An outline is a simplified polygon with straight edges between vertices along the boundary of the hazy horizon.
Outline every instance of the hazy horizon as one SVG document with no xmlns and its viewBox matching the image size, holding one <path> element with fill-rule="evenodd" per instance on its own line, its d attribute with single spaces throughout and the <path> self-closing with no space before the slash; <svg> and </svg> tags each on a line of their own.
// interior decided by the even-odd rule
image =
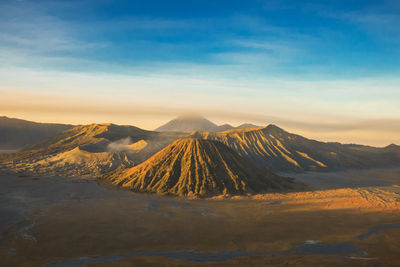
<svg viewBox="0 0 400 267">
<path fill-rule="evenodd" d="M 318 140 L 383 146 L 393 143 L 400 144 L 400 74 L 399 31 L 396 23 L 400 7 L 397 1 L 358 1 L 347 3 L 308 1 L 297 3 L 282 1 L 251 1 L 244 4 L 239 1 L 195 2 L 175 1 L 168 4 L 162 1 L 135 2 L 127 1 L 108 2 L 76 1 L 23 1 L 8 0 L 0 2 L 0 115 L 36 121 L 79 124 L 109 122 L 132 125 L 151 130 L 180 114 L 190 112 L 201 114 L 218 124 L 228 123 L 232 124 L 251 123 L 262 125 L 273 123 L 292 132 Z"/>
<path fill-rule="evenodd" d="M 225 113 L 218 115 L 206 112 L 200 113 L 193 113 L 192 111 L 185 113 L 170 113 L 164 111 L 164 116 L 159 115 L 159 120 L 150 119 L 148 124 L 143 124 L 144 119 L 133 121 L 127 118 L 119 120 L 101 120 L 95 121 L 75 120 L 44 120 L 34 117 L 20 117 L 10 116 L 6 114 L 0 114 L 0 116 L 4 116 L 11 118 L 27 120 L 44 123 L 60 123 L 78 125 L 82 125 L 96 123 L 112 123 L 122 125 L 132 125 L 147 130 L 153 130 L 175 118 L 186 114 L 203 117 L 218 125 L 229 124 L 235 127 L 245 123 L 251 123 L 262 127 L 270 124 L 274 124 L 289 132 L 303 136 L 310 139 L 327 142 L 340 142 L 346 144 L 358 144 L 382 147 L 392 144 L 400 144 L 400 139 L 397 134 L 399 131 L 400 123 L 395 120 L 357 121 L 350 124 L 331 123 L 322 125 L 315 122 L 307 122 L 295 121 L 285 118 L 278 118 L 270 116 L 243 114 L 234 114 L 230 115 Z M 370 137 L 378 134 L 386 133 L 385 139 L 380 136 L 374 139 Z M 378 127 L 383 129 L 374 130 L 373 127 Z M 360 136 L 360 134 L 367 134 L 367 136 Z M 139 121 L 143 123 L 134 123 Z M 394 141 L 385 141 L 387 140 L 396 140 Z"/>
</svg>

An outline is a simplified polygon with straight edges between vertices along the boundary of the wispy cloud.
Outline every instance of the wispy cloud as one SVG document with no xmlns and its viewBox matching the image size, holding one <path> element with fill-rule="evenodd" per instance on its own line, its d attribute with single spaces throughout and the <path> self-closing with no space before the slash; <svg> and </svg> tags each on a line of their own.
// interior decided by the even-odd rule
<svg viewBox="0 0 400 267">
<path fill-rule="evenodd" d="M 298 47 L 294 47 L 293 44 L 280 41 L 281 42 L 276 42 L 257 40 L 239 40 L 235 42 L 236 45 L 241 46 L 247 48 L 251 48 L 263 50 L 267 52 L 275 53 L 292 54 L 299 52 L 300 49 Z"/>
<path fill-rule="evenodd" d="M 12 67 L 13 65 L 22 66 L 41 67 L 52 62 L 63 62 L 70 61 L 81 54 L 91 50 L 103 48 L 108 45 L 104 42 L 92 42 L 80 37 L 77 31 L 77 25 L 72 25 L 54 16 L 44 13 L 39 9 L 35 8 L 28 3 L 21 3 L 21 6 L 17 7 L 4 2 L 0 7 L 0 51 L 1 65 Z"/>
<path fill-rule="evenodd" d="M 111 122 L 121 124 L 127 124 L 149 129 L 153 129 L 178 115 L 193 112 L 203 115 L 219 123 L 229 123 L 236 125 L 246 122 L 251 122 L 260 125 L 275 124 L 289 131 L 319 140 L 358 143 L 383 146 L 392 143 L 400 143 L 398 132 L 400 131 L 400 118 L 392 118 L 367 120 L 354 117 L 333 115 L 324 117 L 318 116 L 304 118 L 300 117 L 288 116 L 289 114 L 273 112 L 273 108 L 267 108 L 262 112 L 255 110 L 241 110 L 227 109 L 213 105 L 200 106 L 191 104 L 190 106 L 168 105 L 166 101 L 160 104 L 152 104 L 147 101 L 144 103 L 138 99 L 106 99 L 94 96 L 88 98 L 55 94 L 44 94 L 8 91 L 1 90 L 2 102 L 0 106 L 0 114 L 15 117 L 47 122 L 60 122 L 77 124 Z"/>
<path fill-rule="evenodd" d="M 143 14 L 104 17 L 74 14 L 78 10 L 84 14 L 86 1 L 29 1 L 20 3 L 5 1 L 0 3 L 0 89 L 7 93 L 19 92 L 21 97 L 12 101 L 1 98 L 0 103 L 3 112 L 17 111 L 21 114 L 40 114 L 50 116 L 49 109 L 59 110 L 51 113 L 69 120 L 76 117 L 77 111 L 87 114 L 85 121 L 95 118 L 119 122 L 120 117 L 127 123 L 133 114 L 148 115 L 154 120 L 192 110 L 227 120 L 260 123 L 274 122 L 310 132 L 318 130 L 323 133 L 346 131 L 366 130 L 368 125 L 384 128 L 395 121 L 387 121 L 383 124 L 356 123 L 373 119 L 395 119 L 400 118 L 398 57 L 391 53 L 397 46 L 381 46 L 381 41 L 394 42 L 400 35 L 397 28 L 398 14 L 387 10 L 329 10 L 317 3 L 297 4 L 270 4 L 259 9 L 270 13 L 247 13 L 240 10 L 220 16 L 167 16 Z M 48 95 L 54 94 L 67 99 L 76 95 L 85 100 L 61 101 L 30 99 L 30 94 L 39 92 Z M 369 40 L 368 35 L 384 37 Z M 60 16 L 59 10 L 68 10 Z"/>
<path fill-rule="evenodd" d="M 189 66 L 185 65 L 179 66 L 171 65 L 170 68 L 182 68 L 176 75 L 158 73 L 137 75 L 133 74 L 73 73 L 58 71 L 34 71 L 27 69 L 0 69 L 1 89 L 6 90 L 13 90 L 23 92 L 34 92 L 53 93 L 61 95 L 76 95 L 87 99 L 95 96 L 107 99 L 110 103 L 119 102 L 123 99 L 132 99 L 155 106 L 167 104 L 181 108 L 208 109 L 217 107 L 229 110 L 237 108 L 248 111 L 254 114 L 272 113 L 288 115 L 293 114 L 299 119 L 309 118 L 324 119 L 329 114 L 340 114 L 349 117 L 353 116 L 360 119 L 388 117 L 399 117 L 400 109 L 398 102 L 400 98 L 398 87 L 399 80 L 394 78 L 352 80 L 312 81 L 293 79 L 257 79 L 250 81 L 246 78 L 223 78 L 209 74 L 219 69 L 207 69 L 207 66 L 192 66 L 192 70 L 184 70 Z M 196 77 L 190 74 L 194 72 L 201 74 Z"/>
<path fill-rule="evenodd" d="M 327 18 L 331 18 L 348 23 L 348 24 L 357 26 L 362 32 L 372 34 L 380 37 L 375 39 L 375 41 L 383 40 L 389 42 L 400 42 L 400 29 L 398 26 L 400 19 L 400 6 L 398 1 L 378 1 L 369 5 L 354 9 L 346 10 L 328 9 L 320 5 L 314 5 L 313 10 L 322 17 Z"/>
<path fill-rule="evenodd" d="M 386 13 L 362 13 L 358 12 L 354 13 L 344 14 L 343 18 L 348 20 L 361 26 L 366 31 L 380 36 L 385 41 L 400 43 L 400 28 L 397 26 L 400 21 L 400 14 Z"/>
<path fill-rule="evenodd" d="M 223 18 L 174 19 L 143 16 L 126 16 L 104 20 L 80 21 L 81 22 L 66 21 L 51 14 L 45 9 L 29 4 L 18 7 L 4 4 L 2 8 L 0 22 L 0 55 L 4 65 L 15 64 L 19 66 L 27 65 L 34 67 L 33 61 L 39 67 L 58 68 L 55 63 L 65 60 L 66 66 L 73 64 L 73 60 L 82 70 L 82 60 L 97 62 L 101 65 L 106 63 L 113 64 L 119 63 L 125 66 L 132 67 L 136 65 L 151 64 L 158 61 L 182 63 L 183 62 L 208 64 L 243 65 L 247 68 L 258 68 L 259 64 L 251 59 L 265 57 L 268 52 L 269 61 L 276 66 L 284 62 L 292 55 L 295 46 L 299 47 L 299 42 L 292 43 L 288 40 L 283 45 L 282 38 L 288 39 L 290 35 L 286 29 L 267 24 L 262 19 L 239 15 Z M 253 41 L 237 41 L 238 37 L 233 29 L 242 31 L 245 36 L 253 38 Z M 266 32 L 273 37 L 266 40 L 260 40 L 259 36 L 265 36 Z M 101 36 L 112 36 L 118 40 L 103 40 Z M 92 71 L 96 64 L 89 64 L 88 69 Z M 245 49 L 254 49 L 251 53 Z M 186 37 L 193 36 L 192 40 Z"/>
</svg>

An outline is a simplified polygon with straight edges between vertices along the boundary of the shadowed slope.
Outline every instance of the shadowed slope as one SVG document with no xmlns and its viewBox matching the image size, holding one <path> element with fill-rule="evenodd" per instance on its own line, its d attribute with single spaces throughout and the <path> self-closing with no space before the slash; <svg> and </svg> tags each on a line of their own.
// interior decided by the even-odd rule
<svg viewBox="0 0 400 267">
<path fill-rule="evenodd" d="M 105 178 L 111 179 L 114 184 L 130 188 L 135 191 L 144 192 L 155 192 L 163 194 L 189 195 L 210 196 L 208 195 L 255 193 L 259 192 L 278 191 L 296 188 L 298 185 L 291 180 L 286 178 L 280 177 L 266 170 L 254 165 L 235 153 L 235 152 L 220 142 L 197 139 L 182 139 L 174 142 L 159 152 L 143 163 L 130 169 L 114 173 Z"/>
<path fill-rule="evenodd" d="M 0 149 L 20 149 L 28 145 L 34 144 L 68 129 L 72 128 L 74 126 L 64 124 L 42 123 L 33 122 L 19 119 L 9 118 L 4 116 L 0 116 Z"/>
</svg>

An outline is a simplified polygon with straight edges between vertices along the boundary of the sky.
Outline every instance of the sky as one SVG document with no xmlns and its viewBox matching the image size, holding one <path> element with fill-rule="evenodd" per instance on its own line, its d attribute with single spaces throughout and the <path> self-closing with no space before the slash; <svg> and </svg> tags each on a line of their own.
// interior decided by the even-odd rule
<svg viewBox="0 0 400 267">
<path fill-rule="evenodd" d="M 217 123 L 229 123 L 236 125 L 246 122 L 261 125 L 274 123 L 290 131 L 323 141 L 335 141 L 383 146 L 392 143 L 400 144 L 400 1 L 351 1 L 238 1 L 232 0 L 204 1 L 153 1 L 70 0 L 66 1 L 44 0 L 0 0 L 0 115 L 37 121 L 81 124 L 104 122 L 133 125 L 147 129 L 153 129 L 178 115 L 190 112 L 203 115 Z"/>
</svg>

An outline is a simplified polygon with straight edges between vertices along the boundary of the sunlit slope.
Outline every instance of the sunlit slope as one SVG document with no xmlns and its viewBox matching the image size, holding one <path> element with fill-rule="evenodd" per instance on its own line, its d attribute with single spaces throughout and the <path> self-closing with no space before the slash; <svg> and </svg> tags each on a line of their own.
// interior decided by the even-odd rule
<svg viewBox="0 0 400 267">
<path fill-rule="evenodd" d="M 130 160 L 126 153 L 117 153 L 103 152 L 91 153 L 77 147 L 72 150 L 60 153 L 53 156 L 47 156 L 18 162 L 13 164 L 9 163 L 4 167 L 6 167 L 13 172 L 36 175 L 57 176 L 88 176 L 95 177 L 118 168 L 125 168 L 134 166 L 134 162 Z"/>
<path fill-rule="evenodd" d="M 400 166 L 400 147 L 395 144 L 382 148 L 358 145 L 345 145 L 338 143 L 326 143 L 308 139 L 285 131 L 274 125 L 250 129 L 238 129 L 221 132 L 160 132 L 148 131 L 132 126 L 122 126 L 111 124 L 93 124 L 77 126 L 51 137 L 37 144 L 33 145 L 18 153 L 0 155 L 0 162 L 33 162 L 48 156 L 53 156 L 78 148 L 87 152 L 96 153 L 107 152 L 116 153 L 123 157 L 127 155 L 128 159 L 136 165 L 143 162 L 177 139 L 188 138 L 195 138 L 218 141 L 224 144 L 246 159 L 262 167 L 277 171 L 301 171 L 305 170 L 320 171 L 330 171 L 343 169 Z"/>
<path fill-rule="evenodd" d="M 129 137 L 139 140 L 148 136 L 151 132 L 132 126 L 121 126 L 108 123 L 102 124 L 95 124 L 78 126 L 73 128 L 43 142 L 29 147 L 29 149 L 44 149 L 66 150 L 73 147 L 91 144 L 97 144 L 105 140 L 110 142 Z"/>
<path fill-rule="evenodd" d="M 133 160 L 137 163 L 145 160 L 182 135 L 175 133 L 159 133 L 145 130 L 132 126 L 121 126 L 107 123 L 105 124 L 100 124 L 80 125 L 49 138 L 37 144 L 28 147 L 23 151 L 17 153 L 6 155 L 0 155 L 0 161 L 6 162 L 9 161 L 36 160 L 45 156 L 55 155 L 72 150 L 78 147 L 85 151 L 95 153 L 101 152 L 126 153 Z M 146 146 L 144 146 L 140 149 L 134 147 L 130 148 L 129 146 L 138 142 L 146 142 Z M 113 144 L 117 144 L 118 149 L 114 149 Z"/>
<path fill-rule="evenodd" d="M 5 159 L 9 158 L 13 160 L 19 160 L 40 157 L 46 155 L 51 155 L 71 150 L 79 146 L 90 145 L 96 144 L 98 147 L 106 145 L 107 142 L 128 136 L 134 136 L 140 139 L 147 134 L 147 131 L 131 126 L 119 126 L 111 124 L 92 124 L 90 125 L 81 125 L 60 133 L 37 144 L 27 147 L 24 151 L 9 155 L 4 155 L 0 158 Z"/>
<path fill-rule="evenodd" d="M 197 132 L 193 133 L 193 137 L 219 141 L 230 147 L 240 155 L 259 165 L 273 170 L 286 171 L 293 171 L 312 170 L 323 171 L 353 168 L 364 168 L 394 166 L 400 164 L 400 150 L 398 146 L 392 146 L 385 148 L 378 148 L 349 145 L 343 145 L 339 143 L 326 143 L 308 139 L 301 136 L 289 133 L 274 125 L 260 128 L 241 130 L 233 130 L 219 133 L 201 132 Z"/>
<path fill-rule="evenodd" d="M 172 194 L 181 196 L 186 195 L 194 195 L 203 196 L 227 194 L 238 194 L 279 191 L 298 188 L 304 186 L 285 178 L 276 175 L 267 170 L 257 166 L 240 156 L 231 149 L 220 142 L 198 139 L 182 139 L 174 142 L 141 164 L 132 168 L 119 172 L 113 173 L 106 177 L 114 183 L 131 189 L 140 192 L 151 192 L 163 194 Z"/>
</svg>

